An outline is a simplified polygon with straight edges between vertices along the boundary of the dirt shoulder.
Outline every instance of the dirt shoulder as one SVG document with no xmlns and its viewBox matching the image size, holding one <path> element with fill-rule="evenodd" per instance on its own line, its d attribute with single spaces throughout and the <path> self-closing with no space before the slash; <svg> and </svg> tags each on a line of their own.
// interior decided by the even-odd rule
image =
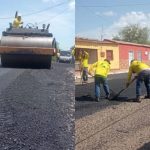
<svg viewBox="0 0 150 150">
<path fill-rule="evenodd" d="M 123 103 L 119 105 L 111 106 L 107 108 L 84 117 L 76 120 L 75 124 L 76 138 L 76 150 L 89 150 L 93 149 L 108 150 L 143 150 L 142 147 L 145 143 L 149 143 L 150 141 L 150 100 L 143 100 L 142 103 L 128 103 L 130 102 Z"/>
</svg>

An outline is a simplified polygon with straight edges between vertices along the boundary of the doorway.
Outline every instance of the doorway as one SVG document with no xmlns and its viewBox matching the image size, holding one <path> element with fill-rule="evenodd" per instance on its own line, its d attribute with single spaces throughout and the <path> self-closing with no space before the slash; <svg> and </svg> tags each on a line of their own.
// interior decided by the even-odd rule
<svg viewBox="0 0 150 150">
<path fill-rule="evenodd" d="M 134 59 L 134 52 L 133 51 L 129 51 L 128 55 L 129 57 L 129 66 L 131 61 L 132 60 Z"/>
</svg>

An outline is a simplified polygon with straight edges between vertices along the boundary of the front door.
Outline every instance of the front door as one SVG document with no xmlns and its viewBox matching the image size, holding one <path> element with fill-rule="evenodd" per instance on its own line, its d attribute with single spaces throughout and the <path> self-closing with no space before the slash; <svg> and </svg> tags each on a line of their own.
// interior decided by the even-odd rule
<svg viewBox="0 0 150 150">
<path fill-rule="evenodd" d="M 134 52 L 133 51 L 129 51 L 129 55 L 128 53 L 129 59 L 129 66 L 131 61 L 132 60 L 134 59 Z"/>
</svg>

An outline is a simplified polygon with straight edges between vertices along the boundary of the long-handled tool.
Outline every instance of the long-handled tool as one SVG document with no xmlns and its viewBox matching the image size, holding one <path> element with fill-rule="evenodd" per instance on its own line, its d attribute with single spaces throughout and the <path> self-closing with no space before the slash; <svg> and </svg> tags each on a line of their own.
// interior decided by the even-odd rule
<svg viewBox="0 0 150 150">
<path fill-rule="evenodd" d="M 122 89 L 114 96 L 109 100 L 116 100 L 123 91 L 124 91 L 135 81 L 136 77 L 134 78 L 133 78 L 128 87 Z M 113 93 L 114 93 L 114 92 L 113 91 Z"/>
<path fill-rule="evenodd" d="M 80 73 L 81 79 L 80 78 L 80 82 L 83 86 L 83 70 L 81 69 Z"/>
<path fill-rule="evenodd" d="M 112 100 L 116 100 L 122 92 L 126 90 L 128 88 L 123 88 L 125 89 L 121 89 L 115 96 L 110 99 Z"/>
</svg>

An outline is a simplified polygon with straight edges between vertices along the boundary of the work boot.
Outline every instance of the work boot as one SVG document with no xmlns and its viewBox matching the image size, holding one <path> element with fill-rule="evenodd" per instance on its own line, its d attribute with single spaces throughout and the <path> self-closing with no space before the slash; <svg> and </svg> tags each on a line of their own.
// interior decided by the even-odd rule
<svg viewBox="0 0 150 150">
<path fill-rule="evenodd" d="M 140 103 L 141 101 L 141 100 L 140 96 L 137 96 L 135 100 L 134 98 L 134 102 L 136 102 Z"/>
<path fill-rule="evenodd" d="M 107 94 L 105 98 L 109 100 L 110 98 L 110 94 L 108 94 L 108 96 Z"/>
<path fill-rule="evenodd" d="M 95 100 L 96 102 L 100 102 L 100 98 L 96 97 Z"/>
</svg>

